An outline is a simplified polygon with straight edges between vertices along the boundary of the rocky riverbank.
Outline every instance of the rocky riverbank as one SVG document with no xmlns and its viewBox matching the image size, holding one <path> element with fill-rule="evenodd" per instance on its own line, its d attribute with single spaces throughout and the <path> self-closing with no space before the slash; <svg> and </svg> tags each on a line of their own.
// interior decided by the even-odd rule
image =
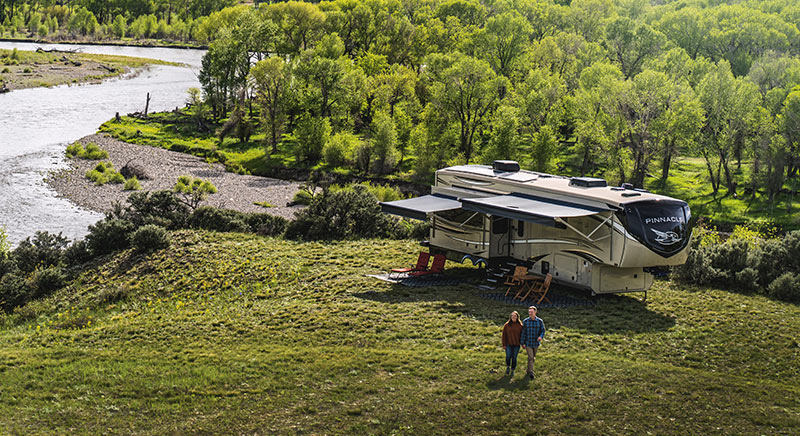
<svg viewBox="0 0 800 436">
<path fill-rule="evenodd" d="M 206 163 L 202 158 L 153 147 L 126 143 L 102 134 L 86 136 L 78 141 L 84 145 L 92 142 L 108 152 L 110 161 L 118 171 L 127 164 L 132 164 L 143 170 L 150 179 L 140 180 L 142 189 L 150 191 L 172 189 L 180 175 L 189 175 L 211 181 L 219 191 L 210 196 L 203 204 L 246 212 L 259 212 L 282 216 L 291 219 L 300 206 L 287 206 L 299 188 L 300 183 L 262 177 L 242 175 L 226 172 L 223 165 Z M 108 184 L 97 186 L 85 176 L 86 171 L 97 165 L 98 161 L 73 158 L 69 160 L 71 168 L 54 172 L 47 179 L 48 184 L 62 196 L 85 208 L 101 212 L 108 212 L 115 202 L 124 203 L 132 191 L 124 191 L 121 184 Z M 264 207 L 255 203 L 268 204 L 274 207 Z"/>
</svg>

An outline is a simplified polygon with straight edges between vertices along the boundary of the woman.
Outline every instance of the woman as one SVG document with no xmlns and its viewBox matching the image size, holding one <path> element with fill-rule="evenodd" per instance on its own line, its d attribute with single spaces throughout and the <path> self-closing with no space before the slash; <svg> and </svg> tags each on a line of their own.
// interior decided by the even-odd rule
<svg viewBox="0 0 800 436">
<path fill-rule="evenodd" d="M 502 332 L 502 344 L 506 354 L 506 375 L 512 376 L 517 364 L 517 358 L 520 348 L 520 339 L 523 326 L 519 316 L 518 312 L 514 311 L 510 315 L 509 319 L 504 325 Z"/>
</svg>

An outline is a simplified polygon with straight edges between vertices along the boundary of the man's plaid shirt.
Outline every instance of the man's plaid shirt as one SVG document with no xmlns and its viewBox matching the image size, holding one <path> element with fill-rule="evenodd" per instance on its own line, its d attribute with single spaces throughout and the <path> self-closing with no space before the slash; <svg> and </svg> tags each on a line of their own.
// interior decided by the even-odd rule
<svg viewBox="0 0 800 436">
<path fill-rule="evenodd" d="M 540 337 L 544 338 L 545 332 L 545 327 L 542 319 L 535 317 L 533 320 L 529 317 L 523 321 L 523 325 L 520 343 L 526 346 L 536 348 L 540 345 L 538 338 Z"/>
</svg>

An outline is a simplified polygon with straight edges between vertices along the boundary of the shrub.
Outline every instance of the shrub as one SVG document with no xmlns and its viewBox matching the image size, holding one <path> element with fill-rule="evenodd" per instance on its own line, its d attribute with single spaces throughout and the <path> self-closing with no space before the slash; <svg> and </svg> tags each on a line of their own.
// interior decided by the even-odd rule
<svg viewBox="0 0 800 436">
<path fill-rule="evenodd" d="M 178 179 L 172 191 L 183 197 L 181 201 L 193 210 L 197 208 L 200 203 L 206 199 L 209 195 L 217 192 L 217 188 L 210 182 L 199 178 L 195 178 L 188 175 L 181 175 Z"/>
<path fill-rule="evenodd" d="M 130 244 L 129 235 L 135 228 L 134 224 L 127 220 L 112 218 L 106 218 L 89 227 L 89 233 L 86 237 L 86 242 L 91 253 L 96 256 L 101 255 L 128 248 Z"/>
<path fill-rule="evenodd" d="M 288 225 L 286 231 L 286 237 L 292 239 L 321 240 L 329 240 L 389 236 L 396 232 L 397 222 L 382 213 L 374 195 L 370 193 L 366 187 L 356 184 L 352 189 L 346 189 L 334 192 L 328 192 L 314 197 L 309 207 L 298 213 L 297 219 Z"/>
<path fill-rule="evenodd" d="M 137 191 L 142 189 L 139 181 L 135 176 L 126 180 L 123 189 L 126 191 Z"/>
<path fill-rule="evenodd" d="M 713 246 L 703 246 L 699 244 L 693 244 L 689 252 L 687 260 L 684 264 L 677 267 L 675 271 L 677 277 L 683 281 L 702 285 L 710 283 L 722 274 L 720 271 L 713 267 L 712 263 L 712 259 Z"/>
<path fill-rule="evenodd" d="M 786 272 L 773 281 L 767 288 L 767 294 L 772 297 L 782 300 L 796 302 L 800 302 L 800 275 L 790 272 Z"/>
<path fill-rule="evenodd" d="M 125 178 L 118 172 L 114 171 L 109 175 L 108 179 L 110 183 L 118 184 L 122 184 L 125 183 Z"/>
<path fill-rule="evenodd" d="M 330 124 L 327 118 L 323 118 L 310 116 L 305 116 L 300 119 L 294 132 L 297 142 L 294 150 L 297 162 L 305 162 L 312 165 L 317 163 L 321 159 L 323 149 L 329 138 L 331 129 Z"/>
<path fill-rule="evenodd" d="M 10 244 L 8 241 L 8 237 L 5 228 L 0 224 L 0 260 L 7 258 L 10 252 Z"/>
<path fill-rule="evenodd" d="M 353 160 L 355 151 L 360 143 L 358 136 L 348 132 L 339 132 L 331 137 L 323 147 L 323 158 L 328 165 L 335 167 L 341 167 L 349 165 Z"/>
<path fill-rule="evenodd" d="M 46 232 L 37 231 L 34 235 L 33 240 L 29 237 L 22 241 L 15 250 L 11 253 L 12 258 L 15 262 L 18 269 L 26 273 L 30 273 L 39 268 L 47 268 L 58 265 L 62 262 L 63 257 L 63 253 L 69 242 L 67 238 L 63 237 L 61 233 L 56 235 Z"/>
<path fill-rule="evenodd" d="M 64 250 L 63 257 L 67 266 L 76 266 L 81 265 L 92 259 L 92 255 L 85 240 L 79 240 L 74 242 Z"/>
<path fill-rule="evenodd" d="M 131 194 L 126 201 L 130 204 L 126 207 L 116 204 L 108 217 L 126 220 L 132 223 L 137 228 L 147 224 L 155 224 L 170 229 L 185 228 L 189 214 L 189 208 L 179 200 L 173 192 L 165 190 L 151 192 L 136 192 Z"/>
<path fill-rule="evenodd" d="M 364 182 L 359 184 L 363 186 L 378 199 L 376 200 L 383 202 L 399 200 L 405 198 L 398 188 L 388 185 L 374 185 L 369 182 Z M 338 185 L 333 185 L 329 188 L 333 191 L 344 189 L 351 189 L 353 185 L 350 185 L 344 188 Z"/>
<path fill-rule="evenodd" d="M 191 227 L 224 232 L 249 232 L 250 228 L 246 221 L 246 214 L 231 210 L 220 209 L 207 206 L 203 206 L 196 209 L 189 218 L 188 223 Z"/>
<path fill-rule="evenodd" d="M 292 200 L 291 205 L 307 205 L 311 204 L 312 198 L 313 200 L 314 195 L 310 188 L 306 186 L 302 186 L 295 194 Z"/>
<path fill-rule="evenodd" d="M 3 275 L 0 279 L 0 305 L 4 311 L 9 312 L 15 308 L 24 304 L 28 301 L 30 294 L 29 285 L 21 275 L 16 273 L 10 273 Z"/>
<path fill-rule="evenodd" d="M 62 268 L 58 267 L 50 267 L 43 269 L 37 269 L 30 278 L 30 288 L 33 292 L 28 301 L 29 301 L 35 298 L 41 298 L 49 295 L 64 286 L 66 282 L 66 276 Z"/>
<path fill-rule="evenodd" d="M 284 232 L 288 224 L 288 220 L 282 217 L 268 214 L 252 213 L 247 214 L 246 220 L 251 232 L 263 236 L 279 236 Z"/>
<path fill-rule="evenodd" d="M 141 227 L 134 231 L 131 237 L 131 243 L 134 249 L 140 252 L 149 252 L 168 247 L 170 242 L 168 233 L 164 228 L 153 224 L 149 224 Z"/>
<path fill-rule="evenodd" d="M 83 155 L 78 157 L 80 157 L 85 159 L 94 160 L 108 159 L 108 152 L 102 149 L 95 143 L 88 143 L 85 148 Z"/>
</svg>

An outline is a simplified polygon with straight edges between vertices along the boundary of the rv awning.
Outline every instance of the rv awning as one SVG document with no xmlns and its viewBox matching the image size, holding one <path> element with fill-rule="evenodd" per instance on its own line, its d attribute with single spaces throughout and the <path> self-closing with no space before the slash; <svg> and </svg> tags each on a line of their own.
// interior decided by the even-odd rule
<svg viewBox="0 0 800 436">
<path fill-rule="evenodd" d="M 608 208 L 600 208 L 540 198 L 534 198 L 512 194 L 483 198 L 462 199 L 462 208 L 473 211 L 496 216 L 540 223 L 554 223 L 556 218 L 566 218 L 584 216 L 612 210 Z"/>
<path fill-rule="evenodd" d="M 453 198 L 434 194 L 408 199 L 389 202 L 380 202 L 382 212 L 422 220 L 428 220 L 427 214 L 430 213 L 461 208 L 461 202 Z"/>
</svg>

